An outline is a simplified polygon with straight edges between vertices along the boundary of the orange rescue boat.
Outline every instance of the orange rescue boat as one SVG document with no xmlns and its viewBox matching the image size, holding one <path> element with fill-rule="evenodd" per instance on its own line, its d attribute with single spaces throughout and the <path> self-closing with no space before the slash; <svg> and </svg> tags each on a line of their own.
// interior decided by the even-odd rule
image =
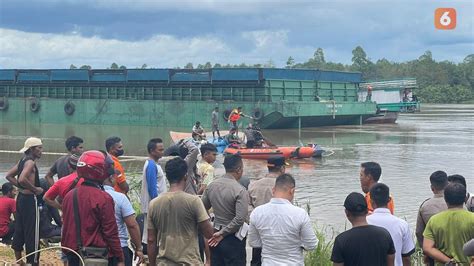
<svg viewBox="0 0 474 266">
<path fill-rule="evenodd" d="M 292 158 L 296 158 L 298 159 L 303 158 L 320 157 L 324 151 L 318 145 L 312 144 L 307 145 L 309 146 L 302 146 L 298 147 L 296 146 L 274 147 L 252 148 L 246 148 L 242 147 L 232 146 L 227 147 L 224 151 L 225 154 L 241 154 L 242 158 L 249 159 L 258 159 L 265 160 L 273 156 L 278 155 L 283 156 L 288 159 Z"/>
</svg>

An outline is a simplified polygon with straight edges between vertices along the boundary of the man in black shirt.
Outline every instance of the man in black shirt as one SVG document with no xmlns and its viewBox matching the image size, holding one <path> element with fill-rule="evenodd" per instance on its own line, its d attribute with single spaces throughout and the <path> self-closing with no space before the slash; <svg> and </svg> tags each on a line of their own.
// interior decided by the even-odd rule
<svg viewBox="0 0 474 266">
<path fill-rule="evenodd" d="M 66 139 L 65 145 L 68 151 L 68 154 L 61 157 L 56 160 L 53 165 L 45 176 L 45 178 L 48 182 L 51 187 L 54 183 L 54 175 L 58 175 L 58 180 L 74 172 L 75 171 L 69 162 L 69 157 L 73 154 L 80 156 L 83 151 L 83 139 L 75 136 L 72 136 Z"/>
<path fill-rule="evenodd" d="M 344 204 L 346 216 L 352 225 L 351 229 L 340 234 L 336 237 L 331 258 L 335 266 L 340 266 L 359 265 L 363 266 L 368 265 L 381 265 L 393 266 L 395 257 L 395 249 L 393 241 L 387 229 L 367 224 L 366 217 L 368 210 L 366 201 L 363 195 L 359 193 L 353 192 L 346 197 Z"/>
</svg>

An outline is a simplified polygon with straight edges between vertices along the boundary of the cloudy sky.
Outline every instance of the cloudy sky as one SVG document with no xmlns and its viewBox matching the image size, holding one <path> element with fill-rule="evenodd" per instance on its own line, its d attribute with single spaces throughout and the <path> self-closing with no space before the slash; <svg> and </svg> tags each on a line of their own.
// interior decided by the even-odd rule
<svg viewBox="0 0 474 266">
<path fill-rule="evenodd" d="M 474 53 L 474 6 L 472 0 L 461 1 L 455 0 L 311 0 L 96 0 L 0 0 L 0 68 L 68 68 L 70 64 L 80 65 L 87 64 L 95 68 L 106 68 L 113 62 L 131 68 L 140 66 L 145 63 L 151 67 L 177 67 L 192 61 L 195 65 L 209 61 L 213 63 L 265 63 L 271 60 L 279 67 L 283 67 L 288 57 L 292 56 L 298 62 L 307 61 L 318 47 L 323 47 L 327 61 L 351 63 L 351 50 L 358 45 L 362 46 L 372 61 L 384 58 L 399 62 L 417 58 L 427 50 L 432 51 L 434 59 L 461 62 L 466 55 Z M 440 7 L 451 7 L 457 10 L 457 26 L 455 30 L 443 31 L 434 29 L 434 10 Z"/>
</svg>

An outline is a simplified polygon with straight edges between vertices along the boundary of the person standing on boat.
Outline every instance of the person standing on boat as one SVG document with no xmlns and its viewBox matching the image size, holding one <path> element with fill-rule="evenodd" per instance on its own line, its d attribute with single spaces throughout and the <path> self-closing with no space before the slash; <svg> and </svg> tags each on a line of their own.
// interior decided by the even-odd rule
<svg viewBox="0 0 474 266">
<path fill-rule="evenodd" d="M 43 194 L 43 190 L 40 185 L 39 173 L 36 162 L 41 156 L 43 148 L 42 142 L 40 138 L 31 137 L 26 140 L 24 146 L 20 151 L 24 156 L 16 165 L 7 172 L 6 179 L 11 183 L 21 189 L 17 198 L 16 205 L 17 215 L 16 213 L 15 232 L 13 239 L 12 248 L 15 252 L 16 261 L 21 258 L 22 251 L 24 245 L 26 254 L 29 254 L 37 250 L 39 246 L 39 213 L 37 196 Z M 27 263 L 34 265 L 39 265 L 39 253 L 27 256 Z M 14 178 L 17 176 L 18 180 Z"/>
<path fill-rule="evenodd" d="M 372 213 L 374 209 L 373 208 L 371 203 L 370 192 L 371 187 L 376 184 L 379 180 L 382 172 L 382 170 L 379 164 L 375 162 L 366 162 L 361 164 L 360 171 L 360 183 L 366 199 L 369 213 Z M 391 195 L 387 207 L 390 210 L 391 214 L 394 214 L 394 204 L 393 197 Z"/>
<path fill-rule="evenodd" d="M 49 186 L 53 186 L 54 182 L 55 182 L 53 177 L 57 174 L 58 180 L 75 172 L 75 166 L 69 165 L 69 158 L 73 155 L 80 156 L 83 151 L 83 139 L 79 137 L 75 136 L 71 136 L 66 139 L 65 143 L 68 153 L 67 155 L 63 156 L 56 160 L 45 176 L 45 179 L 49 182 Z"/>
<path fill-rule="evenodd" d="M 238 121 L 241 117 L 245 117 L 253 119 L 252 117 L 247 115 L 243 113 L 242 108 L 243 107 L 238 107 L 237 109 L 233 109 L 230 114 L 228 119 L 231 124 L 231 127 L 236 128 L 236 132 L 238 136 Z"/>
<path fill-rule="evenodd" d="M 215 132 L 217 132 L 218 138 L 221 139 L 221 136 L 219 130 L 219 107 L 216 106 L 213 111 L 211 117 L 212 131 L 213 139 L 215 139 Z"/>
<path fill-rule="evenodd" d="M 369 85 L 367 88 L 367 92 L 366 101 L 369 102 L 371 101 L 372 93 L 372 86 Z"/>
<path fill-rule="evenodd" d="M 262 178 L 258 180 L 251 182 L 248 189 L 249 197 L 249 214 L 252 214 L 252 211 L 259 206 L 267 203 L 271 200 L 273 193 L 273 189 L 275 185 L 275 181 L 278 176 L 285 174 L 286 170 L 286 166 L 289 165 L 285 160 L 285 157 L 281 156 L 273 156 L 267 159 L 267 163 L 268 173 Z M 262 247 L 256 247 L 252 249 L 252 255 L 251 266 L 257 266 L 262 264 L 261 257 Z"/>
<path fill-rule="evenodd" d="M 129 190 L 129 186 L 126 180 L 126 177 L 124 169 L 119 160 L 118 157 L 123 156 L 124 153 L 122 141 L 119 137 L 114 136 L 107 139 L 105 143 L 107 153 L 109 153 L 114 161 L 114 166 L 117 171 L 116 183 L 114 187 L 115 191 L 127 194 Z"/>
<path fill-rule="evenodd" d="M 200 121 L 196 121 L 196 122 L 192 129 L 192 137 L 195 141 L 199 141 L 206 140 L 206 135 L 205 135 L 203 127 L 202 128 L 201 123 Z"/>
</svg>

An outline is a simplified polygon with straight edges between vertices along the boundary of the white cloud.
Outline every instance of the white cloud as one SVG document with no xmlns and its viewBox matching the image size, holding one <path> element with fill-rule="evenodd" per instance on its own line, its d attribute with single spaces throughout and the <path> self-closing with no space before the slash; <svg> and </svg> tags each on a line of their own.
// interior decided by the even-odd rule
<svg viewBox="0 0 474 266">
<path fill-rule="evenodd" d="M 78 66 L 86 64 L 96 68 L 104 68 L 109 66 L 112 62 L 132 68 L 140 66 L 145 63 L 152 67 L 171 67 L 182 66 L 192 61 L 195 65 L 209 61 L 213 63 L 232 64 L 238 64 L 244 62 L 248 64 L 264 63 L 271 59 L 279 66 L 283 66 L 288 56 L 292 55 L 295 59 L 303 61 L 313 54 L 313 47 L 289 47 L 288 42 L 288 31 L 258 31 L 244 32 L 240 34 L 243 41 L 248 43 L 249 49 L 242 51 L 239 47 L 235 47 L 219 38 L 211 35 L 191 38 L 179 38 L 169 35 L 155 35 L 149 39 L 138 41 L 127 41 L 112 39 L 105 39 L 98 37 L 85 37 L 75 33 L 61 34 L 53 34 L 31 33 L 6 29 L 0 29 L 0 68 L 67 68 L 71 64 Z"/>
<path fill-rule="evenodd" d="M 253 42 L 257 49 L 261 49 L 268 48 L 275 45 L 281 46 L 286 44 L 288 40 L 288 31 L 284 30 L 278 31 L 269 31 L 262 30 L 258 31 L 250 31 L 242 33 L 242 37 Z"/>
<path fill-rule="evenodd" d="M 30 33 L 12 30 L 0 29 L 0 67 L 5 68 L 62 68 L 67 67 L 71 64 L 79 65 L 86 64 L 91 65 L 95 68 L 101 68 L 108 67 L 113 62 L 131 67 L 140 66 L 144 63 L 156 67 L 167 67 L 182 66 L 188 62 L 203 62 L 217 59 L 231 53 L 230 48 L 220 39 L 210 36 L 205 36 L 194 38 L 185 38 L 179 39 L 169 35 L 156 35 L 149 39 L 135 42 L 110 39 L 104 39 L 97 37 L 85 37 L 75 34 L 64 35 L 60 34 L 52 34 Z"/>
</svg>

